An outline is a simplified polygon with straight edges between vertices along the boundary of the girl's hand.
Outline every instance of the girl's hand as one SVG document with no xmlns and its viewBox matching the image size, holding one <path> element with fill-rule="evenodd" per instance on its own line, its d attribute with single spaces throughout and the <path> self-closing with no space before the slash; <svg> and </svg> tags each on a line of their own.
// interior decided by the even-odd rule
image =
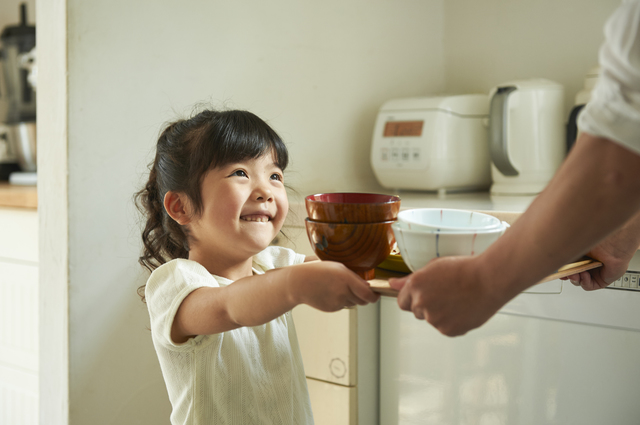
<svg viewBox="0 0 640 425">
<path fill-rule="evenodd" d="M 329 312 L 337 311 L 345 307 L 357 305 L 364 305 L 377 301 L 380 296 L 372 291 L 368 283 L 341 263 L 329 261 L 312 261 L 287 268 L 290 272 L 289 277 L 291 293 L 295 304 L 303 303 L 322 311 Z"/>
</svg>

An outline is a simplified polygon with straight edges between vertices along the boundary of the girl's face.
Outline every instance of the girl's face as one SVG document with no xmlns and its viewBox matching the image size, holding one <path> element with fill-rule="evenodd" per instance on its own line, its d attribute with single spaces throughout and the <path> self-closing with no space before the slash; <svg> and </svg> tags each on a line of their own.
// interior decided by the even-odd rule
<svg viewBox="0 0 640 425">
<path fill-rule="evenodd" d="M 190 247 L 193 254 L 204 255 L 231 255 L 234 260 L 243 260 L 252 256 L 265 249 L 277 235 L 283 225 L 289 206 L 283 179 L 283 171 L 276 165 L 272 154 L 268 153 L 258 158 L 216 167 L 205 174 L 201 185 L 203 207 L 202 214 L 190 222 L 190 230 L 193 240 Z"/>
</svg>

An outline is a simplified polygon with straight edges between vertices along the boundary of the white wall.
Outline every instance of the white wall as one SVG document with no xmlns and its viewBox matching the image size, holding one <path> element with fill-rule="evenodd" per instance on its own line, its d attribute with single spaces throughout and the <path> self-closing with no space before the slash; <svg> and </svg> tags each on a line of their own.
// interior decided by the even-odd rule
<svg viewBox="0 0 640 425">
<path fill-rule="evenodd" d="M 389 2 L 389 0 L 309 3 L 290 1 L 266 2 L 255 1 L 135 2 L 80 1 L 70 4 L 70 29 L 71 41 L 69 58 L 71 68 L 70 89 L 78 93 L 77 105 L 95 104 L 91 111 L 81 111 L 93 138 L 119 131 L 130 132 L 105 146 L 132 146 L 145 152 L 151 149 L 161 124 L 200 101 L 249 109 L 270 122 L 290 146 L 292 162 L 288 183 L 303 193 L 316 190 L 369 189 L 378 187 L 369 166 L 368 151 L 375 114 L 381 103 L 389 97 L 424 94 L 444 88 L 442 40 L 443 21 L 442 0 Z M 140 160 L 140 150 L 135 150 L 132 159 Z"/>
<path fill-rule="evenodd" d="M 69 304 L 70 424 L 168 424 L 169 405 L 150 337 L 146 308 L 134 291 L 146 278 L 136 261 L 140 249 L 138 229 L 131 198 L 140 185 L 161 125 L 200 101 L 249 109 L 270 122 L 289 144 L 292 160 L 289 182 L 302 194 L 318 190 L 365 190 L 378 187 L 369 168 L 368 148 L 378 106 L 389 97 L 421 94 L 443 89 L 442 0 L 375 0 L 308 2 L 289 1 L 180 1 L 68 0 L 68 112 Z"/>
<path fill-rule="evenodd" d="M 447 0 L 445 4 L 445 31 L 444 35 L 447 90 L 460 93 L 469 92 L 489 93 L 492 87 L 511 80 L 541 77 L 556 81 L 564 85 L 567 117 L 575 98 L 576 93 L 582 89 L 584 78 L 588 71 L 597 64 L 598 50 L 603 40 L 603 26 L 607 18 L 622 1 L 616 0 Z"/>
</svg>

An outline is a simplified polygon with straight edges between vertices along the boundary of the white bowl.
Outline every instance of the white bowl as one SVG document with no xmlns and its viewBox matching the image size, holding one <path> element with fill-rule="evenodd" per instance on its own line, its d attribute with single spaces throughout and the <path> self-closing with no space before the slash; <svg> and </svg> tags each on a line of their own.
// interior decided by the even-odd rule
<svg viewBox="0 0 640 425">
<path fill-rule="evenodd" d="M 493 231 L 459 233 L 428 232 L 407 228 L 405 223 L 396 221 L 392 226 L 396 241 L 403 260 L 412 272 L 421 268 L 434 258 L 461 255 L 477 255 L 484 251 L 504 233 L 508 226 L 504 224 L 499 228 Z"/>
<path fill-rule="evenodd" d="M 407 222 L 398 220 L 396 222 L 401 229 L 411 230 L 417 232 L 437 234 L 464 234 L 485 233 L 498 232 L 503 231 L 510 227 L 508 223 L 502 220 L 499 226 L 495 228 L 478 230 L 458 230 L 436 229 L 425 227 L 417 226 Z"/>
<path fill-rule="evenodd" d="M 493 231 L 503 227 L 503 222 L 497 218 L 487 214 L 466 210 L 432 208 L 418 208 L 399 212 L 398 217 L 398 221 L 407 223 L 409 228 L 413 230 L 422 230 L 436 232 L 476 232 Z"/>
</svg>

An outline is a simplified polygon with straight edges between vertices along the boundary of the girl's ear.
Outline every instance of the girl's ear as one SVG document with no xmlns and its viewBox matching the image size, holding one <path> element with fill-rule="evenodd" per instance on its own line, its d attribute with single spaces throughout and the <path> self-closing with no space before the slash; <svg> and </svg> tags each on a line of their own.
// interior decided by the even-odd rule
<svg viewBox="0 0 640 425">
<path fill-rule="evenodd" d="M 187 225 L 191 220 L 191 214 L 190 214 L 188 201 L 183 193 L 178 193 L 169 191 L 165 194 L 163 203 L 165 209 L 170 217 L 180 225 Z"/>
</svg>

